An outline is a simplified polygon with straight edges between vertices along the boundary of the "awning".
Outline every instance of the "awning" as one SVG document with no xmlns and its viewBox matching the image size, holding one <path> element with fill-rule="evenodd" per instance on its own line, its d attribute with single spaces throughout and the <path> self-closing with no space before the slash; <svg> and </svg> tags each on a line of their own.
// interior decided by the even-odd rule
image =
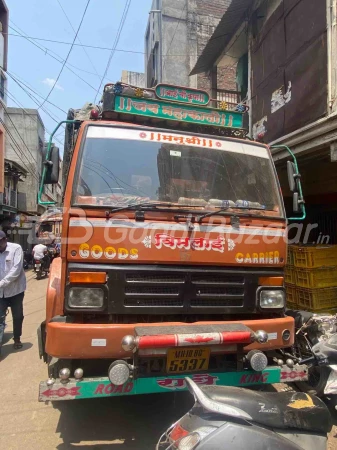
<svg viewBox="0 0 337 450">
<path fill-rule="evenodd" d="M 215 30 L 212 36 L 208 42 L 202 53 L 199 57 L 195 66 L 189 76 L 208 71 L 214 66 L 216 61 L 228 44 L 234 33 L 239 27 L 244 19 L 245 12 L 254 2 L 254 0 L 230 0 L 231 2 L 227 10 Z"/>
</svg>

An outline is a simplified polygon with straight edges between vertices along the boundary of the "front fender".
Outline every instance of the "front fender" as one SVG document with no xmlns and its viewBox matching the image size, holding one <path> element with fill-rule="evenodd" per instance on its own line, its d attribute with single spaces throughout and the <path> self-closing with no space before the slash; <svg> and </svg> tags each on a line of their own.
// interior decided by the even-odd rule
<svg viewBox="0 0 337 450">
<path fill-rule="evenodd" d="M 48 328 L 48 323 L 51 319 L 53 317 L 57 315 L 63 315 L 64 310 L 63 299 L 61 293 L 61 270 L 62 266 L 61 263 L 61 258 L 55 258 L 51 266 L 48 284 L 47 288 L 46 301 L 46 322 Z"/>
</svg>

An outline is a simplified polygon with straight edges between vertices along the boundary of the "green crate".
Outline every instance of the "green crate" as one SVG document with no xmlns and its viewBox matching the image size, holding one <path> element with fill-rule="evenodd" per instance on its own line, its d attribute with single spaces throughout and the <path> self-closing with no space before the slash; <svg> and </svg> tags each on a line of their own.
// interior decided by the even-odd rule
<svg viewBox="0 0 337 450">
<path fill-rule="evenodd" d="M 296 267 L 301 268 L 313 268 L 328 267 L 337 266 L 337 245 L 328 245 L 324 246 L 292 246 L 293 258 L 293 262 Z"/>
<path fill-rule="evenodd" d="M 333 287 L 337 287 L 337 267 L 326 268 L 304 269 L 299 268 L 295 268 L 295 282 L 296 286 L 308 288 L 312 289 Z"/>
</svg>

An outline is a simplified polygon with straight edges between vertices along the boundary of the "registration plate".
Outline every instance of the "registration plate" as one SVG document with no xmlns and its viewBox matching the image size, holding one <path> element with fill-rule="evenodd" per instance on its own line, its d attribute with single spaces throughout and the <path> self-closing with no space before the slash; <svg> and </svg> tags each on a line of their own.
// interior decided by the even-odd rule
<svg viewBox="0 0 337 450">
<path fill-rule="evenodd" d="M 179 348 L 169 349 L 167 355 L 167 364 L 166 368 L 168 373 L 179 373 L 199 371 L 208 369 L 210 353 L 210 349 L 206 347 L 193 347 L 191 348 Z"/>
</svg>

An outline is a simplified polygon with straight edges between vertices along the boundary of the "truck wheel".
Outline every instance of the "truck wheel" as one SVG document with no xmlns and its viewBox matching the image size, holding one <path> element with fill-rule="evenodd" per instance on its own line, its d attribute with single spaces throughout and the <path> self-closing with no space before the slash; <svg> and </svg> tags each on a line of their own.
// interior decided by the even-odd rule
<svg viewBox="0 0 337 450">
<path fill-rule="evenodd" d="M 298 382 L 293 383 L 303 392 L 308 393 L 313 393 L 314 390 L 316 396 L 320 397 L 324 397 L 324 390 L 328 380 L 330 374 L 331 368 L 324 366 L 319 367 L 313 367 L 309 369 L 309 376 L 308 381 Z"/>
</svg>

